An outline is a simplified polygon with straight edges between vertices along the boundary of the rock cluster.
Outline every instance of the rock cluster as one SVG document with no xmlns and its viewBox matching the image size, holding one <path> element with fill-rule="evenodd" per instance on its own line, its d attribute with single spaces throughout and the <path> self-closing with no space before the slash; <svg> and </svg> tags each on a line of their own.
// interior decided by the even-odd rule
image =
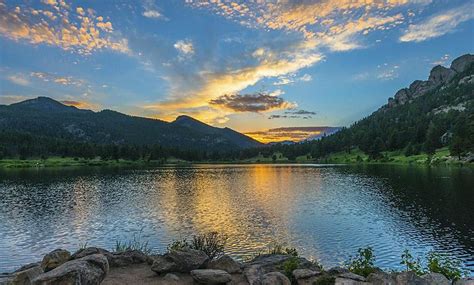
<svg viewBox="0 0 474 285">
<path fill-rule="evenodd" d="M 384 107 L 389 108 L 405 104 L 414 98 L 421 96 L 430 91 L 444 84 L 449 83 L 454 76 L 465 71 L 474 61 L 474 55 L 468 54 L 461 56 L 454 60 L 449 69 L 440 65 L 434 67 L 431 71 L 428 80 L 425 81 L 419 80 L 414 81 L 408 88 L 404 88 L 396 92 L 393 98 L 388 98 L 388 104 Z M 467 84 L 473 81 L 472 77 L 465 77 L 460 80 L 458 84 Z"/>
<path fill-rule="evenodd" d="M 73 254 L 61 249 L 55 250 L 45 256 L 41 262 L 26 265 L 9 275 L 0 275 L 0 285 L 13 284 L 57 285 L 66 284 L 86 285 L 101 284 L 165 284 L 170 285 L 189 284 L 276 285 L 287 285 L 296 284 L 300 285 L 321 284 L 356 285 L 411 285 L 474 285 L 474 279 L 463 279 L 452 282 L 438 272 L 419 276 L 412 272 L 389 273 L 379 270 L 370 274 L 367 278 L 353 273 L 344 268 L 336 267 L 324 271 L 316 264 L 304 258 L 278 254 L 267 254 L 261 255 L 246 263 L 240 263 L 229 256 L 224 255 L 212 261 L 203 251 L 188 249 L 172 251 L 162 255 L 147 256 L 139 251 L 111 252 L 100 248 L 88 247 Z M 298 267 L 289 272 L 287 266 L 290 261 Z"/>
</svg>

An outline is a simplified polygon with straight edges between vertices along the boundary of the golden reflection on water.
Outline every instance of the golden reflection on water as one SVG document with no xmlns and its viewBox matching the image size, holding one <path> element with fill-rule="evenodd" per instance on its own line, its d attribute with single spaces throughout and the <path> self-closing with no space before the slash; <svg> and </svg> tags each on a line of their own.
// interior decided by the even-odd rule
<svg viewBox="0 0 474 285">
<path fill-rule="evenodd" d="M 183 177 L 183 171 L 169 170 L 170 179 L 165 179 L 168 183 L 156 185 L 162 193 L 158 199 L 161 207 L 155 209 L 163 214 L 167 229 L 172 232 L 181 233 L 185 231 L 200 233 L 215 231 L 226 234 L 229 238 L 229 247 L 237 249 L 242 248 L 249 248 L 261 249 L 267 246 L 270 241 L 261 239 L 262 236 L 273 236 L 275 240 L 280 242 L 289 236 L 288 226 L 291 222 L 290 218 L 294 205 L 295 195 L 289 185 L 296 183 L 292 180 L 292 167 L 271 167 L 264 165 L 254 165 L 250 167 L 242 166 L 240 170 L 232 170 L 237 175 L 226 175 L 227 168 L 191 169 L 189 169 Z"/>
</svg>

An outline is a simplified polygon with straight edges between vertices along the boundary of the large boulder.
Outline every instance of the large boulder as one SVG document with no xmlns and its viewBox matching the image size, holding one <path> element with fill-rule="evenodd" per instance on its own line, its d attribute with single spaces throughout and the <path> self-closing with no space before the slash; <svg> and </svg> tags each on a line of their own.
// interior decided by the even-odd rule
<svg viewBox="0 0 474 285">
<path fill-rule="evenodd" d="M 202 268 L 209 260 L 209 257 L 203 252 L 198 250 L 188 249 L 184 249 L 182 250 L 174 250 L 170 252 L 163 255 L 159 255 L 154 257 L 154 261 L 150 269 L 159 274 L 171 272 L 179 272 L 186 273 L 196 269 Z"/>
<path fill-rule="evenodd" d="M 396 275 L 396 279 L 397 285 L 407 285 L 405 284 L 414 285 L 429 285 L 428 281 L 418 276 L 412 271 L 405 271 L 407 272 L 403 272 Z"/>
<path fill-rule="evenodd" d="M 95 247 L 86 247 L 88 248 L 84 248 L 80 249 L 74 253 L 71 257 L 71 259 L 77 259 L 82 258 L 89 255 L 96 254 L 101 254 L 106 255 L 110 253 L 110 252 L 104 249 Z"/>
<path fill-rule="evenodd" d="M 439 273 L 429 273 L 422 276 L 422 278 L 426 280 L 429 284 L 434 285 L 450 285 L 451 283 L 445 276 Z"/>
<path fill-rule="evenodd" d="M 126 250 L 128 251 L 110 253 L 106 254 L 109 264 L 110 267 L 123 267 L 134 264 L 139 264 L 144 263 L 148 261 L 148 257 L 142 252 L 137 250 Z"/>
<path fill-rule="evenodd" d="M 69 251 L 62 249 L 57 249 L 45 255 L 41 263 L 41 267 L 43 268 L 44 272 L 47 272 L 59 266 L 68 261 L 71 257 L 71 255 Z"/>
<path fill-rule="evenodd" d="M 393 274 L 391 274 L 383 272 L 370 273 L 366 280 L 370 283 L 376 285 L 392 285 L 396 284 L 396 276 Z"/>
<path fill-rule="evenodd" d="M 454 70 L 459 73 L 463 72 L 465 70 L 473 63 L 474 63 L 474 55 L 468 54 L 466 54 L 459 57 L 454 60 L 453 61 L 450 68 Z"/>
<path fill-rule="evenodd" d="M 67 262 L 56 268 L 48 272 L 42 274 L 33 280 L 32 284 L 37 285 L 61 285 L 65 284 L 84 285 L 91 285 L 100 284 L 104 279 L 109 270 L 109 266 L 106 256 L 99 254 L 93 254 L 85 257 Z"/>
<path fill-rule="evenodd" d="M 294 277 L 296 280 L 301 279 L 305 279 L 321 274 L 321 272 L 308 269 L 294 269 L 292 273 Z"/>
<path fill-rule="evenodd" d="M 211 269 L 216 269 L 223 270 L 229 273 L 241 273 L 242 271 L 242 264 L 234 260 L 234 259 L 227 255 L 223 255 L 217 259 L 209 261 L 207 264 L 206 268 Z"/>
<path fill-rule="evenodd" d="M 17 285 L 28 285 L 37 277 L 44 272 L 40 264 L 37 264 L 33 266 L 28 265 L 21 268 L 13 273 L 6 276 L 5 280 L 0 279 L 0 284 Z"/>
<path fill-rule="evenodd" d="M 206 284 L 224 284 L 229 282 L 232 280 L 232 276 L 230 274 L 225 271 L 216 269 L 195 269 L 197 270 L 192 270 L 190 273 L 193 278 L 197 283 Z"/>
<path fill-rule="evenodd" d="M 270 272 L 263 275 L 261 284 L 264 285 L 291 285 L 291 281 L 283 274 L 279 272 Z"/>
</svg>

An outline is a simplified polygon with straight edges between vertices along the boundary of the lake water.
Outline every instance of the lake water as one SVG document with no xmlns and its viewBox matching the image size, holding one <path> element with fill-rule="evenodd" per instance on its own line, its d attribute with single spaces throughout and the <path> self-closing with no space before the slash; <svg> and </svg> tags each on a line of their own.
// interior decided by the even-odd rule
<svg viewBox="0 0 474 285">
<path fill-rule="evenodd" d="M 474 269 L 474 170 L 470 168 L 435 168 L 396 166 L 247 165 L 198 165 L 191 167 L 169 167 L 149 169 L 107 169 L 103 168 L 0 170 L 0 272 L 11 271 L 20 265 L 39 260 L 46 253 L 56 248 L 63 248 L 73 251 L 85 244 L 112 249 L 116 240 L 127 241 L 138 235 L 155 250 L 163 250 L 173 240 L 209 231 L 218 231 L 229 235 L 227 251 L 234 256 L 242 258 L 250 256 L 275 241 L 296 247 L 303 256 L 319 260 L 326 266 L 337 265 L 355 253 L 359 247 L 373 246 L 378 265 L 385 268 L 398 268 L 402 251 L 407 247 L 415 255 L 422 256 L 432 249 L 460 258 L 473 275 Z"/>
</svg>

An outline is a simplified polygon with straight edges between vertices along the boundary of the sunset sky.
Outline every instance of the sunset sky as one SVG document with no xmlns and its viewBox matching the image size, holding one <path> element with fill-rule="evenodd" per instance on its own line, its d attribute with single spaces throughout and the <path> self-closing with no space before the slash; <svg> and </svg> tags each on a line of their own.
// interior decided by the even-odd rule
<svg viewBox="0 0 474 285">
<path fill-rule="evenodd" d="M 0 0 L 0 104 L 7 104 L 39 96 L 48 96 L 77 107 L 96 110 L 111 109 L 133 115 L 151 117 L 171 121 L 178 115 L 186 114 L 218 127 L 227 126 L 242 132 L 259 134 L 259 139 L 266 130 L 275 129 L 270 135 L 277 137 L 278 128 L 285 130 L 285 138 L 291 138 L 292 129 L 299 138 L 304 130 L 281 128 L 291 127 L 346 126 L 378 109 L 399 89 L 418 79 L 426 79 L 431 68 L 438 64 L 449 64 L 455 57 L 474 51 L 474 1 L 445 0 L 439 1 L 373 0 L 216 2 L 212 1 L 76 1 L 65 0 L 11 1 Z"/>
</svg>

